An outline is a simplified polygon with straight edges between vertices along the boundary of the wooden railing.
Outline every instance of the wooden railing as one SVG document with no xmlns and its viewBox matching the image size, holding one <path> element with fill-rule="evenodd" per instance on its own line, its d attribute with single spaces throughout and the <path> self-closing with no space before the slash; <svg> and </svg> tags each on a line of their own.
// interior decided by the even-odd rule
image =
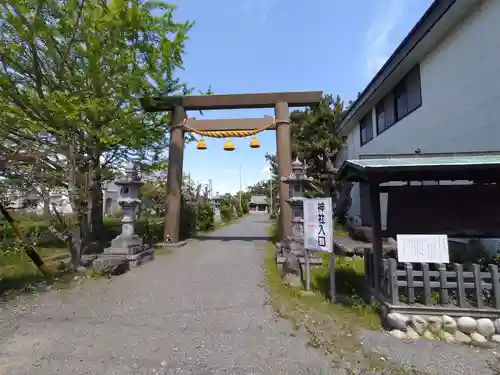
<svg viewBox="0 0 500 375">
<path fill-rule="evenodd" d="M 473 264 L 466 266 L 462 264 L 455 264 L 398 263 L 394 258 L 383 259 L 383 266 L 380 286 L 377 292 L 379 298 L 396 309 L 397 306 L 408 307 L 415 306 L 421 309 L 439 307 L 440 312 L 453 310 L 457 313 L 462 310 L 495 310 L 500 312 L 500 278 L 498 266 L 494 264 L 483 266 L 479 264 Z M 365 275 L 367 283 L 371 289 L 375 288 L 375 268 L 373 255 L 369 249 L 365 253 Z"/>
</svg>

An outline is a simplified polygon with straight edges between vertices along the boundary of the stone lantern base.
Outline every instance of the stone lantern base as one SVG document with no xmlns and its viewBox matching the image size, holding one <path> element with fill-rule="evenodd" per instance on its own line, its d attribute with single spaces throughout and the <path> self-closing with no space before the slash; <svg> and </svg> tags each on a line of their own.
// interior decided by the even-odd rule
<svg viewBox="0 0 500 375">
<path fill-rule="evenodd" d="M 131 267 L 136 267 L 146 262 L 154 259 L 155 249 L 142 244 L 141 238 L 137 235 L 128 236 L 121 234 L 111 241 L 111 246 L 105 249 L 102 255 L 103 258 L 126 258 L 128 261 Z"/>
</svg>

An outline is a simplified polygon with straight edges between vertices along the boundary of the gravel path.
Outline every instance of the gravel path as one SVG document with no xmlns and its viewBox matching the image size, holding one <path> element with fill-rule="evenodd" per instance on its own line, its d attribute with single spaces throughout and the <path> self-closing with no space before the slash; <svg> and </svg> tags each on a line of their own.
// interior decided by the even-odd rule
<svg viewBox="0 0 500 375">
<path fill-rule="evenodd" d="M 186 246 L 122 276 L 109 280 L 90 280 L 69 291 L 47 293 L 13 306 L 4 306 L 0 316 L 0 374 L 56 375 L 85 374 L 112 375 L 145 374 L 335 374 L 326 355 L 306 345 L 306 338 L 297 334 L 285 320 L 276 319 L 267 303 L 261 266 L 264 259 L 267 215 L 251 215 L 232 226 L 215 231 L 210 237 L 201 241 L 192 241 Z"/>
<path fill-rule="evenodd" d="M 183 374 L 344 374 L 340 370 L 332 369 L 330 360 L 321 351 L 306 345 L 308 338 L 304 333 L 294 330 L 286 320 L 276 318 L 269 306 L 261 268 L 267 239 L 267 215 L 254 214 L 229 227 L 221 229 L 198 241 L 192 241 L 186 246 L 117 278 L 89 280 L 68 291 L 46 293 L 17 303 L 0 306 L 0 374 L 21 375 L 94 374 L 98 375 Z M 364 346 L 397 363 L 412 365 L 431 374 L 456 375 L 499 374 L 487 367 L 487 362 L 496 360 L 499 356 L 492 351 L 426 341 L 403 342 L 381 332 L 360 332 L 360 339 Z M 358 374 L 372 374 L 370 370 L 356 369 Z"/>
</svg>

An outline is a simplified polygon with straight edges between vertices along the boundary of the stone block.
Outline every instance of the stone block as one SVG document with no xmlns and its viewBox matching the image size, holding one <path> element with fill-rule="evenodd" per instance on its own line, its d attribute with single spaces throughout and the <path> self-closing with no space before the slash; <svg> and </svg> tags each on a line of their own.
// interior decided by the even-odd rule
<svg viewBox="0 0 500 375">
<path fill-rule="evenodd" d="M 145 248 L 144 250 L 139 253 L 131 254 L 127 255 L 127 258 L 131 267 L 137 267 L 141 265 L 146 262 L 154 260 L 155 256 L 155 249 L 153 248 Z"/>
<path fill-rule="evenodd" d="M 115 275 L 119 275 L 124 273 L 128 271 L 130 267 L 129 261 L 126 256 L 122 255 L 102 255 L 93 261 L 93 266 L 94 270 L 100 274 Z"/>
<path fill-rule="evenodd" d="M 120 235 L 116 237 L 111 241 L 111 245 L 110 248 L 131 248 L 140 247 L 143 245 L 142 240 L 138 235 L 129 235 L 131 236 L 121 234 Z"/>
<path fill-rule="evenodd" d="M 137 254 L 143 251 L 144 247 L 141 245 L 137 246 L 123 247 L 113 247 L 105 248 L 104 250 L 104 254 L 119 255 L 130 255 Z"/>
<path fill-rule="evenodd" d="M 185 241 L 181 241 L 174 243 L 159 243 L 155 245 L 155 247 L 166 248 L 166 249 L 171 248 L 179 248 L 185 246 L 187 243 L 187 241 L 183 240 Z"/>
</svg>

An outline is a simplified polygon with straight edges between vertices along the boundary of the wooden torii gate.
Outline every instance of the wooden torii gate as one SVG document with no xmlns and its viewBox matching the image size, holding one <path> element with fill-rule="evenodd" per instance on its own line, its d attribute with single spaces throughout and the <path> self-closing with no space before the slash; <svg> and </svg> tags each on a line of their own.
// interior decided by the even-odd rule
<svg viewBox="0 0 500 375">
<path fill-rule="evenodd" d="M 164 236 L 165 240 L 170 236 L 172 244 L 179 243 L 181 196 L 181 190 L 183 178 L 184 132 L 190 131 L 189 128 L 201 131 L 238 131 L 253 130 L 268 127 L 276 130 L 277 156 L 278 167 L 280 176 L 288 176 L 291 172 L 292 157 L 289 112 L 289 107 L 302 107 L 318 105 L 322 97 L 322 91 L 303 92 L 261 93 L 245 94 L 182 96 L 169 96 L 142 100 L 143 109 L 147 112 L 171 111 L 170 141 L 167 186 L 166 207 Z M 263 118 L 223 119 L 217 120 L 201 120 L 187 119 L 186 111 L 197 110 L 253 109 L 254 108 L 275 108 L 275 117 L 267 116 Z M 281 232 L 283 237 L 292 235 L 292 208 L 285 202 L 289 197 L 289 187 L 280 181 L 279 187 Z"/>
</svg>

